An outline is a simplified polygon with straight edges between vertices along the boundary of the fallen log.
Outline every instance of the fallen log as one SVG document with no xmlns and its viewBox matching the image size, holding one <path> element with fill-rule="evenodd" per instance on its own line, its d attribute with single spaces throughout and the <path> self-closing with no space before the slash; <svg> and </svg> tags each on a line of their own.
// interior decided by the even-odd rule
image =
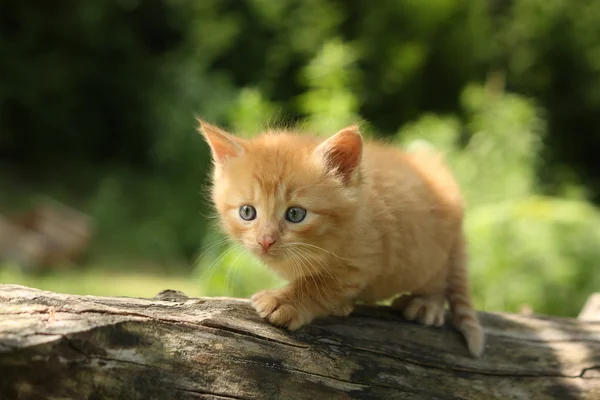
<svg viewBox="0 0 600 400">
<path fill-rule="evenodd" d="M 578 319 L 586 321 L 600 321 L 600 293 L 595 293 L 589 297 L 581 311 L 578 316 Z"/>
<path fill-rule="evenodd" d="M 0 285 L 0 399 L 385 399 L 600 399 L 600 322 L 561 318 L 494 313 L 479 313 L 488 338 L 485 353 L 481 359 L 471 359 L 459 334 L 452 327 L 430 328 L 406 322 L 386 307 L 361 306 L 348 318 L 333 317 L 320 320 L 292 334 L 267 324 L 256 315 L 247 300 L 226 298 L 188 298 L 180 292 L 164 291 L 153 299 L 64 295 L 13 285 Z"/>
</svg>

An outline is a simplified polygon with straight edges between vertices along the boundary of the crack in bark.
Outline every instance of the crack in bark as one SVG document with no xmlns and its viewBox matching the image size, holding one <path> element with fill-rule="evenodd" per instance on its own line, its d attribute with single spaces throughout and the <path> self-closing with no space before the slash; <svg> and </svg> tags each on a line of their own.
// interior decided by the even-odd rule
<svg viewBox="0 0 600 400">
<path fill-rule="evenodd" d="M 587 369 L 594 369 L 595 367 L 584 368 L 579 375 L 554 374 L 546 373 L 534 374 L 520 373 L 512 371 L 502 372 L 487 371 L 465 368 L 454 366 L 423 362 L 371 349 L 345 344 L 338 344 L 329 342 L 324 344 L 326 346 L 332 346 L 340 348 L 346 348 L 386 357 L 396 360 L 413 364 L 418 366 L 423 367 L 446 371 L 465 372 L 489 376 L 502 377 L 513 376 L 511 377 L 534 378 L 550 378 L 554 377 L 574 379 L 575 378 L 581 378 Z M 260 340 L 264 340 L 280 344 L 287 345 L 294 347 L 301 347 L 284 342 L 275 340 L 262 336 L 250 333 L 246 331 L 229 328 L 215 323 L 203 325 L 216 329 L 224 330 L 232 332 L 242 336 L 255 338 Z M 300 348 L 311 348 L 309 346 Z"/>
<path fill-rule="evenodd" d="M 375 350 L 349 345 L 340 345 L 330 344 L 333 346 L 346 347 L 356 351 L 360 351 L 390 358 L 422 367 L 445 371 L 466 372 L 475 375 L 481 375 L 499 377 L 532 378 L 551 378 L 555 377 L 562 378 L 580 378 L 583 373 L 576 375 L 550 374 L 546 373 L 534 374 L 521 373 L 513 371 L 502 372 L 498 372 L 481 370 L 457 367 L 458 366 L 443 365 L 418 361 L 408 358 L 404 358 Z M 585 368 L 584 371 L 589 368 Z"/>
<path fill-rule="evenodd" d="M 61 338 L 66 342 L 70 349 L 81 355 L 87 359 L 90 360 L 91 358 L 88 354 L 76 346 L 75 345 L 72 340 L 69 339 L 66 335 L 62 335 L 62 337 Z"/>
<path fill-rule="evenodd" d="M 359 389 L 370 388 L 377 388 L 397 390 L 402 390 L 403 392 L 416 393 L 419 392 L 407 391 L 404 389 L 392 386 L 373 384 L 366 384 L 315 373 L 287 366 L 282 366 L 240 358 L 230 357 L 222 357 L 239 362 L 264 366 L 272 369 L 285 371 L 317 377 L 326 380 L 330 380 L 355 386 Z M 71 349 L 89 360 L 95 359 L 130 364 L 146 368 L 155 368 L 159 365 L 149 364 L 145 364 L 123 359 L 88 354 L 75 345 L 74 341 L 68 337 L 68 334 L 57 334 L 33 333 L 38 334 L 52 336 L 57 336 L 57 340 L 64 340 Z M 215 324 L 209 328 L 224 330 L 258 339 L 266 339 L 273 342 L 286 345 L 287 343 L 272 340 L 256 335 L 247 335 L 245 331 L 223 329 Z M 214 393 L 208 392 L 194 391 L 198 393 L 204 394 L 217 395 Z M 238 399 L 238 397 L 228 397 L 232 399 Z"/>
<path fill-rule="evenodd" d="M 417 391 L 409 391 L 402 387 L 390 386 L 370 383 L 368 384 L 333 377 L 287 366 L 281 366 L 274 364 L 270 364 L 266 362 L 262 363 L 257 361 L 238 358 L 234 358 L 235 361 L 241 362 L 247 364 L 252 364 L 264 366 L 272 369 L 279 370 L 316 377 L 325 380 L 329 380 L 345 384 L 348 384 L 357 387 L 358 390 L 362 390 L 368 388 L 375 388 L 388 389 L 405 393 L 420 393 Z"/>
<path fill-rule="evenodd" d="M 161 367 L 158 365 L 150 364 L 146 364 L 133 361 L 115 358 L 102 356 L 98 355 L 91 355 L 82 350 L 76 346 L 73 340 L 63 335 L 62 339 L 64 339 L 69 347 L 73 350 L 82 355 L 87 359 L 90 360 L 94 359 L 106 361 L 110 361 L 129 364 L 134 365 L 145 368 L 154 368 Z"/>
<path fill-rule="evenodd" d="M 258 365 L 272 369 L 316 377 L 326 381 L 328 380 L 351 385 L 356 387 L 356 389 L 362 390 L 366 388 L 374 388 L 389 389 L 397 391 L 401 391 L 407 393 L 420 393 L 417 391 L 409 391 L 404 388 L 377 384 L 367 384 L 333 377 L 295 368 L 287 366 L 279 365 L 274 363 L 262 362 L 234 357 L 221 357 L 224 359 L 245 364 L 251 364 Z M 156 368 L 161 365 L 137 363 L 133 361 L 110 357 L 95 355 L 91 355 L 83 351 L 76 346 L 71 339 L 63 336 L 62 338 L 66 341 L 70 348 L 90 360 L 95 359 L 106 361 L 113 361 L 113 362 L 130 364 L 146 368 Z M 211 392 L 205 392 L 197 390 L 187 390 L 202 394 L 219 395 Z M 238 397 L 226 397 L 233 399 L 238 399 Z M 180 366 L 185 364 L 176 364 Z"/>
<path fill-rule="evenodd" d="M 311 346 L 303 345 L 298 345 L 291 343 L 271 338 L 250 332 L 243 330 L 234 328 L 229 326 L 225 326 L 214 322 L 208 321 L 204 321 L 197 324 L 201 326 L 228 332 L 246 337 L 250 337 L 284 345 L 296 348 L 307 349 Z"/>
<path fill-rule="evenodd" d="M 580 378 L 587 379 L 600 379 L 600 373 L 599 371 L 599 376 L 585 377 L 586 372 L 591 371 L 596 371 L 596 370 L 600 371 L 600 365 L 598 366 L 593 366 L 585 368 L 584 368 L 579 376 Z"/>
<path fill-rule="evenodd" d="M 590 368 L 586 368 L 578 375 L 550 374 L 547 373 L 541 374 L 532 374 L 513 372 L 498 372 L 478 370 L 447 365 L 441 366 L 438 364 L 423 362 L 371 349 L 345 344 L 337 344 L 329 342 L 323 345 L 350 349 L 369 353 L 387 357 L 396 360 L 410 363 L 417 366 L 441 370 L 447 370 L 459 372 L 467 372 L 480 375 L 503 377 L 510 376 L 528 378 L 556 377 L 567 378 L 577 378 L 581 377 L 585 370 Z M 228 331 L 243 336 L 290 346 L 304 348 L 310 348 L 310 346 L 303 347 L 276 340 L 242 330 L 237 330 L 214 323 L 202 325 L 216 329 Z"/>
<path fill-rule="evenodd" d="M 168 386 L 169 389 L 190 393 L 201 395 L 206 395 L 213 396 L 218 398 L 236 400 L 249 400 L 248 398 L 223 394 L 216 393 L 214 392 L 196 389 L 182 388 L 180 387 Z"/>
</svg>

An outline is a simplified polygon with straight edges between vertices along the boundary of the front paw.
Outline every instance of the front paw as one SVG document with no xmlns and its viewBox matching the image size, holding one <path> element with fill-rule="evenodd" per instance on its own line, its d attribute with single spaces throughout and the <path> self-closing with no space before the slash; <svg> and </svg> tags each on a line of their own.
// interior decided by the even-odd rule
<svg viewBox="0 0 600 400">
<path fill-rule="evenodd" d="M 272 324 L 276 326 L 284 327 L 292 331 L 297 329 L 311 320 L 307 316 L 302 314 L 298 308 L 292 303 L 288 297 L 279 290 L 265 290 L 252 296 L 251 300 L 253 306 L 261 317 L 266 319 Z"/>
<path fill-rule="evenodd" d="M 350 301 L 348 302 L 342 303 L 342 304 L 338 306 L 333 308 L 331 311 L 331 315 L 343 317 L 346 317 L 354 311 L 354 303 Z"/>
</svg>

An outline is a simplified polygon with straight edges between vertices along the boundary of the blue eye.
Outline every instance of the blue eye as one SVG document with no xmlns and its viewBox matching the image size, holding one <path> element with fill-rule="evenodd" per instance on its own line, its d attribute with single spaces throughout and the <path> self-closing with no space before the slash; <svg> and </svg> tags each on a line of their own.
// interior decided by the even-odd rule
<svg viewBox="0 0 600 400">
<path fill-rule="evenodd" d="M 256 218 L 257 214 L 256 209 L 252 206 L 248 205 L 244 205 L 239 208 L 239 214 L 242 219 L 248 221 L 254 220 Z"/>
<path fill-rule="evenodd" d="M 299 207 L 291 207 L 287 209 L 285 217 L 287 221 L 294 223 L 298 223 L 304 220 L 306 216 L 307 212 L 307 210 L 303 208 Z"/>
</svg>

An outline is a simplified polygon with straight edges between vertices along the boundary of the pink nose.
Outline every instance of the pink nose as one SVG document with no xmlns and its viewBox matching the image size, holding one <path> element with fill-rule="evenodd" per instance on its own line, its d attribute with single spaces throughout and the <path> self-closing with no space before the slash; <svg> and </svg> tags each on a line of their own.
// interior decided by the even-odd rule
<svg viewBox="0 0 600 400">
<path fill-rule="evenodd" d="M 273 238 L 269 237 L 265 237 L 258 240 L 259 243 L 263 248 L 266 253 L 268 250 L 275 241 Z"/>
</svg>

